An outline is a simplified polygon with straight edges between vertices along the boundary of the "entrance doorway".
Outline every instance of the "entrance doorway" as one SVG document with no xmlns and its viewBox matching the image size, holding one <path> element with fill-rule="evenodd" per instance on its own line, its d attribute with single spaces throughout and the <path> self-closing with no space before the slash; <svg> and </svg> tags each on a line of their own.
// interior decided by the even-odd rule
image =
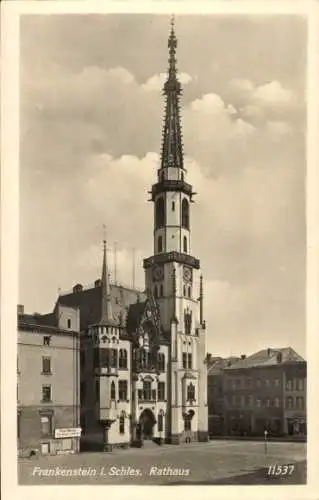
<svg viewBox="0 0 319 500">
<path fill-rule="evenodd" d="M 153 438 L 153 429 L 156 422 L 155 416 L 154 416 L 153 412 L 149 409 L 145 409 L 142 413 L 139 420 L 141 436 L 144 440 L 151 439 Z"/>
</svg>

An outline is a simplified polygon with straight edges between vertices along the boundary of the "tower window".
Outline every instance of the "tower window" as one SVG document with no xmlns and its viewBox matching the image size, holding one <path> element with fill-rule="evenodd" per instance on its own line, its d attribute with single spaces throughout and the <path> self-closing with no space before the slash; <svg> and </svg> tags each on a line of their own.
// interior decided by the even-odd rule
<svg viewBox="0 0 319 500">
<path fill-rule="evenodd" d="M 193 384 L 191 382 L 190 384 L 187 388 L 187 401 L 195 401 L 195 388 Z"/>
<path fill-rule="evenodd" d="M 187 367 L 187 353 L 183 352 L 182 359 L 183 369 L 186 369 Z"/>
<path fill-rule="evenodd" d="M 184 284 L 183 289 L 183 296 L 186 297 L 186 287 Z"/>
<path fill-rule="evenodd" d="M 120 380 L 119 383 L 119 400 L 122 401 L 126 401 L 128 398 L 128 387 L 127 380 Z"/>
<path fill-rule="evenodd" d="M 110 390 L 111 396 L 111 400 L 116 400 L 116 392 L 115 383 L 113 380 L 111 383 L 111 392 Z"/>
<path fill-rule="evenodd" d="M 119 356 L 119 368 L 122 369 L 127 369 L 127 350 L 125 349 L 120 349 Z"/>
<path fill-rule="evenodd" d="M 164 226 L 165 224 L 165 211 L 164 200 L 162 197 L 157 199 L 155 207 L 155 223 L 156 229 Z"/>
<path fill-rule="evenodd" d="M 154 297 L 157 298 L 158 298 L 158 289 L 157 285 L 155 285 L 154 290 Z"/>
<path fill-rule="evenodd" d="M 158 239 L 158 251 L 159 253 L 163 251 L 163 243 L 162 236 L 159 236 Z"/>
<path fill-rule="evenodd" d="M 187 238 L 188 237 L 184 236 L 183 241 L 183 252 L 186 253 L 187 253 Z"/>
<path fill-rule="evenodd" d="M 162 283 L 160 286 L 160 297 L 163 297 L 164 295 L 164 288 Z"/>
<path fill-rule="evenodd" d="M 172 211 L 175 211 L 175 203 L 173 200 L 172 205 Z"/>
<path fill-rule="evenodd" d="M 159 432 L 163 432 L 163 415 L 164 414 L 160 413 L 158 415 L 158 430 Z"/>
<path fill-rule="evenodd" d="M 191 295 L 191 288 L 189 285 L 188 290 L 188 296 L 190 299 Z"/>
<path fill-rule="evenodd" d="M 182 227 L 186 229 L 189 229 L 189 204 L 186 198 L 184 198 L 182 202 Z"/>
<path fill-rule="evenodd" d="M 120 416 L 119 423 L 119 433 L 121 434 L 125 434 L 125 415 L 122 411 Z"/>
</svg>

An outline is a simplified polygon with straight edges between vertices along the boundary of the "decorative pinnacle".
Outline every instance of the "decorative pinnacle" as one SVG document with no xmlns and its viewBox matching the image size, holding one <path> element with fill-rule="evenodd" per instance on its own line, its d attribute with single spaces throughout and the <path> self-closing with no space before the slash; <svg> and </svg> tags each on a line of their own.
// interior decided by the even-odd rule
<svg viewBox="0 0 319 500">
<path fill-rule="evenodd" d="M 108 325 L 113 325 L 116 323 L 113 317 L 111 302 L 110 283 L 108 270 L 107 257 L 107 242 L 105 238 L 103 241 L 103 254 L 102 277 L 102 293 L 101 316 L 101 323 Z M 104 232 L 104 236 L 106 233 L 106 229 L 103 225 Z"/>
</svg>

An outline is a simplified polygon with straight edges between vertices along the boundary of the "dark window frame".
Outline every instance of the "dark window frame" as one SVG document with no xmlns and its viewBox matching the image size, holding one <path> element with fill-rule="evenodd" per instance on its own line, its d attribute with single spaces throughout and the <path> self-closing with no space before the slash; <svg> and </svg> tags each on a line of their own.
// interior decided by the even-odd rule
<svg viewBox="0 0 319 500">
<path fill-rule="evenodd" d="M 51 384 L 42 384 L 42 402 L 52 402 L 52 388 Z M 47 391 L 49 392 L 46 392 Z"/>
</svg>

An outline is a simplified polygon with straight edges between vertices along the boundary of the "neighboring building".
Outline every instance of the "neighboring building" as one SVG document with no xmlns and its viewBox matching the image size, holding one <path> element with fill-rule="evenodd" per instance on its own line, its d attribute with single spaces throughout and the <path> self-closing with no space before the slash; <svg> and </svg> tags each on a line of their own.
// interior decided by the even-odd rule
<svg viewBox="0 0 319 500">
<path fill-rule="evenodd" d="M 225 407 L 224 411 L 225 435 L 263 435 L 266 429 L 271 436 L 294 435 L 306 435 L 306 361 L 291 348 L 275 349 L 267 348 L 248 357 L 242 356 L 242 358 L 224 370 L 224 393 Z"/>
<path fill-rule="evenodd" d="M 72 308 L 62 307 L 58 303 L 53 313 L 45 315 L 25 315 L 22 306 L 18 306 L 18 345 L 17 368 L 17 425 L 18 453 L 23 456 L 32 453 L 53 454 L 79 451 L 80 430 L 79 371 L 79 311 Z"/>
<path fill-rule="evenodd" d="M 224 370 L 232 364 L 236 362 L 240 358 L 234 357 L 226 358 L 208 356 L 207 362 L 208 366 L 208 427 L 210 436 L 221 436 L 225 434 L 225 422 L 224 418 L 225 410 L 224 401 L 225 403 L 224 394 Z"/>
<path fill-rule="evenodd" d="M 144 260 L 145 278 L 145 293 L 110 285 L 108 273 L 106 241 L 103 250 L 102 278 L 96 281 L 94 287 L 86 290 L 78 283 L 71 294 L 60 294 L 56 306 L 78 308 L 80 312 L 81 349 L 80 374 L 81 380 L 80 391 L 82 439 L 83 448 L 110 450 L 115 447 L 140 446 L 145 439 L 176 444 L 189 440 L 208 441 L 207 386 L 206 343 L 206 328 L 203 316 L 203 279 L 200 273 L 200 261 L 191 255 L 191 242 L 190 209 L 195 194 L 191 185 L 185 181 L 187 174 L 184 164 L 179 101 L 182 90 L 177 78 L 176 59 L 177 39 L 172 25 L 168 42 L 169 52 L 169 67 L 164 89 L 166 100 L 161 161 L 157 174 L 157 180 L 150 192 L 154 208 L 153 248 L 153 255 Z"/>
</svg>

